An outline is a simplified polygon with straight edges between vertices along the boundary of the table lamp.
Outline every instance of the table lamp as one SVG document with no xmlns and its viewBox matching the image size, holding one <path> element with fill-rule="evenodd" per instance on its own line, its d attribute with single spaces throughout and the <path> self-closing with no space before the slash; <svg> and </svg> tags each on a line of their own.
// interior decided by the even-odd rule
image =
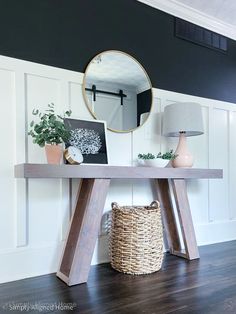
<svg viewBox="0 0 236 314">
<path fill-rule="evenodd" d="M 182 102 L 178 102 L 166 106 L 164 110 L 163 121 L 163 135 L 169 137 L 179 137 L 179 142 L 175 153 L 177 156 L 172 162 L 172 167 L 178 167 L 187 168 L 193 166 L 193 155 L 189 151 L 187 147 L 186 137 L 200 135 L 204 133 L 201 107 L 198 103 Z"/>
</svg>

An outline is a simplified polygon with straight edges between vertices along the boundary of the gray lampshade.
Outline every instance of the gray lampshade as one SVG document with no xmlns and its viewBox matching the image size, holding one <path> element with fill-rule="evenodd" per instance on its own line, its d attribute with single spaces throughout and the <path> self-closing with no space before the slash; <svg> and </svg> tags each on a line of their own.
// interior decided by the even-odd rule
<svg viewBox="0 0 236 314">
<path fill-rule="evenodd" d="M 174 103 L 165 107 L 164 111 L 163 120 L 163 127 L 162 132 L 164 136 L 173 137 L 178 137 L 180 132 L 186 132 L 185 136 L 193 136 L 200 135 L 204 133 L 202 114 L 201 107 L 198 103 L 183 102 L 179 103 Z"/>
</svg>

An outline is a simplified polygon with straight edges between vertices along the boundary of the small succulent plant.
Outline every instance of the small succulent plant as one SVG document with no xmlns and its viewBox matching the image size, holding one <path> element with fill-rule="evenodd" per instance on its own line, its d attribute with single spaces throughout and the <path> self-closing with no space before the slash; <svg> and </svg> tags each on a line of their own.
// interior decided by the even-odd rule
<svg viewBox="0 0 236 314">
<path fill-rule="evenodd" d="M 155 156 L 155 155 L 152 154 L 152 153 L 149 153 L 145 154 L 138 154 L 138 158 L 144 160 L 148 160 L 157 158 Z"/>
<path fill-rule="evenodd" d="M 172 160 L 176 158 L 178 156 L 174 154 L 172 148 L 171 150 L 163 154 L 160 151 L 157 155 L 151 154 L 153 153 L 142 154 L 138 154 L 138 158 L 143 160 L 147 160 L 159 158 L 167 160 Z"/>
</svg>

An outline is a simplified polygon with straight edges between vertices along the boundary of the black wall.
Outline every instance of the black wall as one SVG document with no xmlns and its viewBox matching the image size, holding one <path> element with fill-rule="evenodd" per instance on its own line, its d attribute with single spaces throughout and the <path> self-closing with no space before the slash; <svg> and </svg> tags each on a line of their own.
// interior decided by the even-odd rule
<svg viewBox="0 0 236 314">
<path fill-rule="evenodd" d="M 141 93 L 137 94 L 137 124 L 139 127 L 140 123 L 140 117 L 142 113 L 150 112 L 151 109 L 152 97 L 151 89 L 149 89 Z"/>
<path fill-rule="evenodd" d="M 109 49 L 118 49 L 129 53 L 142 63 L 149 74 L 154 87 L 210 98 L 229 101 L 236 103 L 236 42 L 229 39 L 227 55 L 174 37 L 174 17 L 133 0 L 0 0 L 0 54 L 72 70 L 83 72 L 89 60 L 97 53 Z"/>
</svg>

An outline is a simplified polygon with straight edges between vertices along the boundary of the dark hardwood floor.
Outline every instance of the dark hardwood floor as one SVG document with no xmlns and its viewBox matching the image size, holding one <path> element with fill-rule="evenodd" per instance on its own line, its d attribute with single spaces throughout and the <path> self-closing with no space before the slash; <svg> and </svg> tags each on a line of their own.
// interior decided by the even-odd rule
<svg viewBox="0 0 236 314">
<path fill-rule="evenodd" d="M 200 247 L 201 259 L 190 262 L 167 254 L 161 271 L 150 275 L 140 276 L 125 275 L 112 270 L 109 264 L 105 264 L 91 267 L 90 277 L 88 283 L 72 287 L 68 287 L 53 274 L 23 280 L 0 285 L 0 313 L 20 313 L 20 309 L 14 311 L 14 305 L 28 303 L 41 305 L 40 311 L 31 309 L 27 313 L 85 313 L 104 314 L 108 313 L 131 314 L 146 313 L 150 314 L 159 313 L 190 313 L 211 314 L 236 313 L 236 241 Z M 72 303 L 73 310 L 68 309 L 63 311 L 52 306 L 51 310 L 43 307 L 45 305 L 65 305 L 62 303 Z"/>
</svg>

